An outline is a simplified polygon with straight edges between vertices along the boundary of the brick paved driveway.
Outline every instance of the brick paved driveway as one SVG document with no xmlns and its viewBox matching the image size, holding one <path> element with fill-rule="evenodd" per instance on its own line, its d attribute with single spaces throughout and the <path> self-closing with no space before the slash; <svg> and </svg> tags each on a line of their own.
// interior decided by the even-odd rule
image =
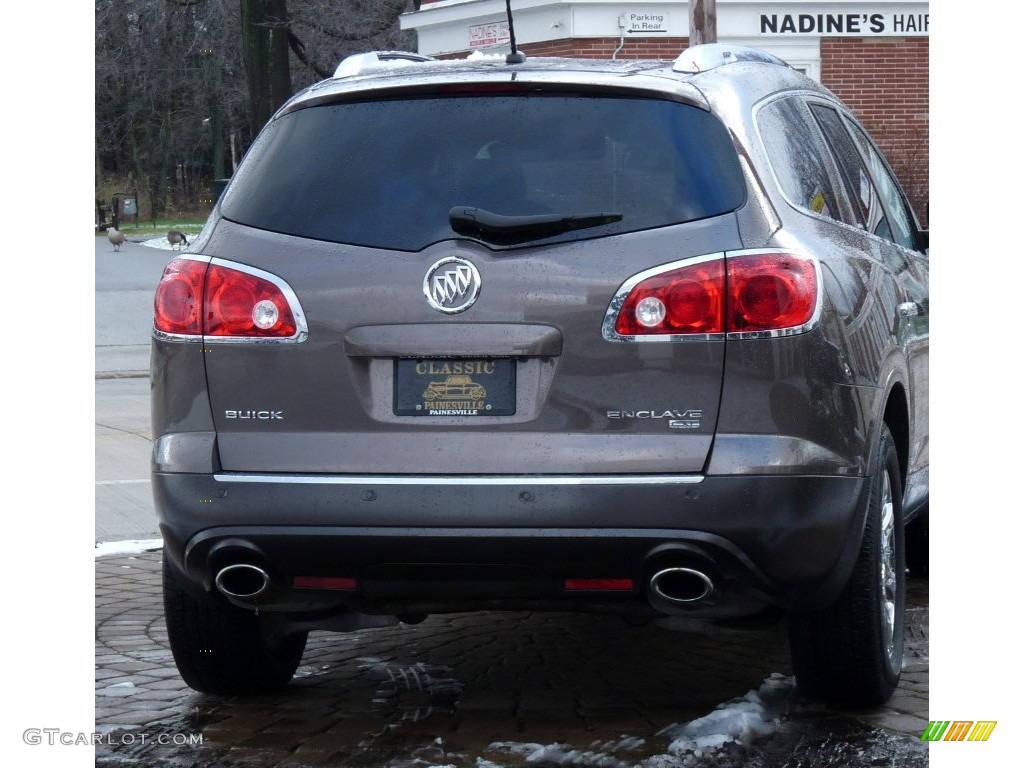
<svg viewBox="0 0 1024 768">
<path fill-rule="evenodd" d="M 96 730 L 106 735 L 97 748 L 97 765 L 190 766 L 387 766 L 391 767 L 553 765 L 672 768 L 714 759 L 714 765 L 781 765 L 795 756 L 816 765 L 856 766 L 853 754 L 899 757 L 898 765 L 927 766 L 927 751 L 918 738 L 928 721 L 927 581 L 911 581 L 907 656 L 902 685 L 886 708 L 843 714 L 809 708 L 792 694 L 787 641 L 781 628 L 752 634 L 694 635 L 657 626 L 629 627 L 618 618 L 554 614 L 498 613 L 431 617 L 422 624 L 361 631 L 352 634 L 312 633 L 294 683 L 281 695 L 244 699 L 198 695 L 180 681 L 169 650 L 162 616 L 159 551 L 101 558 L 96 560 Z M 672 737 L 662 729 L 706 715 L 718 705 L 757 689 L 771 677 L 781 698 L 776 705 L 781 723 L 775 735 L 749 746 L 735 744 L 684 759 L 667 754 Z"/>
</svg>

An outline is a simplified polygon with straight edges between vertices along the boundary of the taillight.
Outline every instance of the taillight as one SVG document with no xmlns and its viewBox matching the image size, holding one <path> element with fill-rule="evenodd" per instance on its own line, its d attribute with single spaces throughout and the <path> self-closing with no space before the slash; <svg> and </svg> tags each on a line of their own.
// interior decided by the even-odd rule
<svg viewBox="0 0 1024 768">
<path fill-rule="evenodd" d="M 210 340 L 257 339 L 302 340 L 305 336 L 305 327 L 285 292 L 286 286 L 271 275 L 252 268 L 231 267 L 219 262 L 208 262 L 190 259 L 175 259 L 167 265 L 156 291 L 154 324 L 157 331 L 174 335 L 203 336 Z"/>
<path fill-rule="evenodd" d="M 723 331 L 724 287 L 722 259 L 682 267 L 658 274 L 643 280 L 630 291 L 619 313 L 614 329 L 620 335 L 675 334 L 696 334 L 719 333 Z"/>
<path fill-rule="evenodd" d="M 730 258 L 728 264 L 729 307 L 728 332 L 752 332 L 778 330 L 803 326 L 813 317 L 817 303 L 817 278 L 814 262 L 807 258 L 788 253 L 771 252 Z"/>
<path fill-rule="evenodd" d="M 684 262 L 643 273 L 625 284 L 612 304 L 604 333 L 609 340 L 638 337 L 652 339 L 727 333 L 758 333 L 799 329 L 812 321 L 817 305 L 817 273 L 815 262 L 807 257 L 781 251 L 749 251 L 693 262 Z"/>
<path fill-rule="evenodd" d="M 281 289 L 270 281 L 261 277 L 214 263 L 210 266 L 207 276 L 205 303 L 205 335 L 217 337 L 293 337 L 296 333 L 296 323 L 288 302 Z"/>
<path fill-rule="evenodd" d="M 174 259 L 166 266 L 156 290 L 154 305 L 154 325 L 157 331 L 177 335 L 198 336 L 202 335 L 202 302 L 204 279 L 208 263 L 187 259 Z"/>
</svg>

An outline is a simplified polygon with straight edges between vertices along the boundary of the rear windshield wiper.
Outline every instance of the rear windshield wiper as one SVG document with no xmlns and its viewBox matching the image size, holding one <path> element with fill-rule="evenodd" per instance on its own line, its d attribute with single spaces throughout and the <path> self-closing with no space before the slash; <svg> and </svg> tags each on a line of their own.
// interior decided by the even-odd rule
<svg viewBox="0 0 1024 768">
<path fill-rule="evenodd" d="M 497 214 L 481 208 L 465 206 L 451 208 L 449 218 L 452 229 L 459 234 L 492 243 L 506 245 L 546 238 L 569 231 L 596 227 L 620 221 L 624 216 L 620 213 L 602 212 L 598 213 L 521 215 L 509 216 Z"/>
</svg>

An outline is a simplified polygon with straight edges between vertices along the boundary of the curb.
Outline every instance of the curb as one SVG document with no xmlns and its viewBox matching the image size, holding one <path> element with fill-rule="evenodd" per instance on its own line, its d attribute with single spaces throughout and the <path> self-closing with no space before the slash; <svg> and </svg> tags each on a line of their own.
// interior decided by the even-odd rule
<svg viewBox="0 0 1024 768">
<path fill-rule="evenodd" d="M 147 370 L 140 370 L 138 371 L 122 371 L 102 372 L 96 371 L 95 376 L 95 380 L 108 379 L 135 378 L 148 378 L 151 373 Z"/>
</svg>

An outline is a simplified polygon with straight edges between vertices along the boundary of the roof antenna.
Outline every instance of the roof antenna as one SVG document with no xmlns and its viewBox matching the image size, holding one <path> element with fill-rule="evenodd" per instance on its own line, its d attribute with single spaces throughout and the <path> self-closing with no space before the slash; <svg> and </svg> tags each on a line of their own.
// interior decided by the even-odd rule
<svg viewBox="0 0 1024 768">
<path fill-rule="evenodd" d="M 511 51 L 506 57 L 506 64 L 520 64 L 526 62 L 526 55 L 517 50 L 515 39 L 514 25 L 511 7 L 511 0 L 506 0 L 506 6 L 509 30 Z"/>
</svg>

